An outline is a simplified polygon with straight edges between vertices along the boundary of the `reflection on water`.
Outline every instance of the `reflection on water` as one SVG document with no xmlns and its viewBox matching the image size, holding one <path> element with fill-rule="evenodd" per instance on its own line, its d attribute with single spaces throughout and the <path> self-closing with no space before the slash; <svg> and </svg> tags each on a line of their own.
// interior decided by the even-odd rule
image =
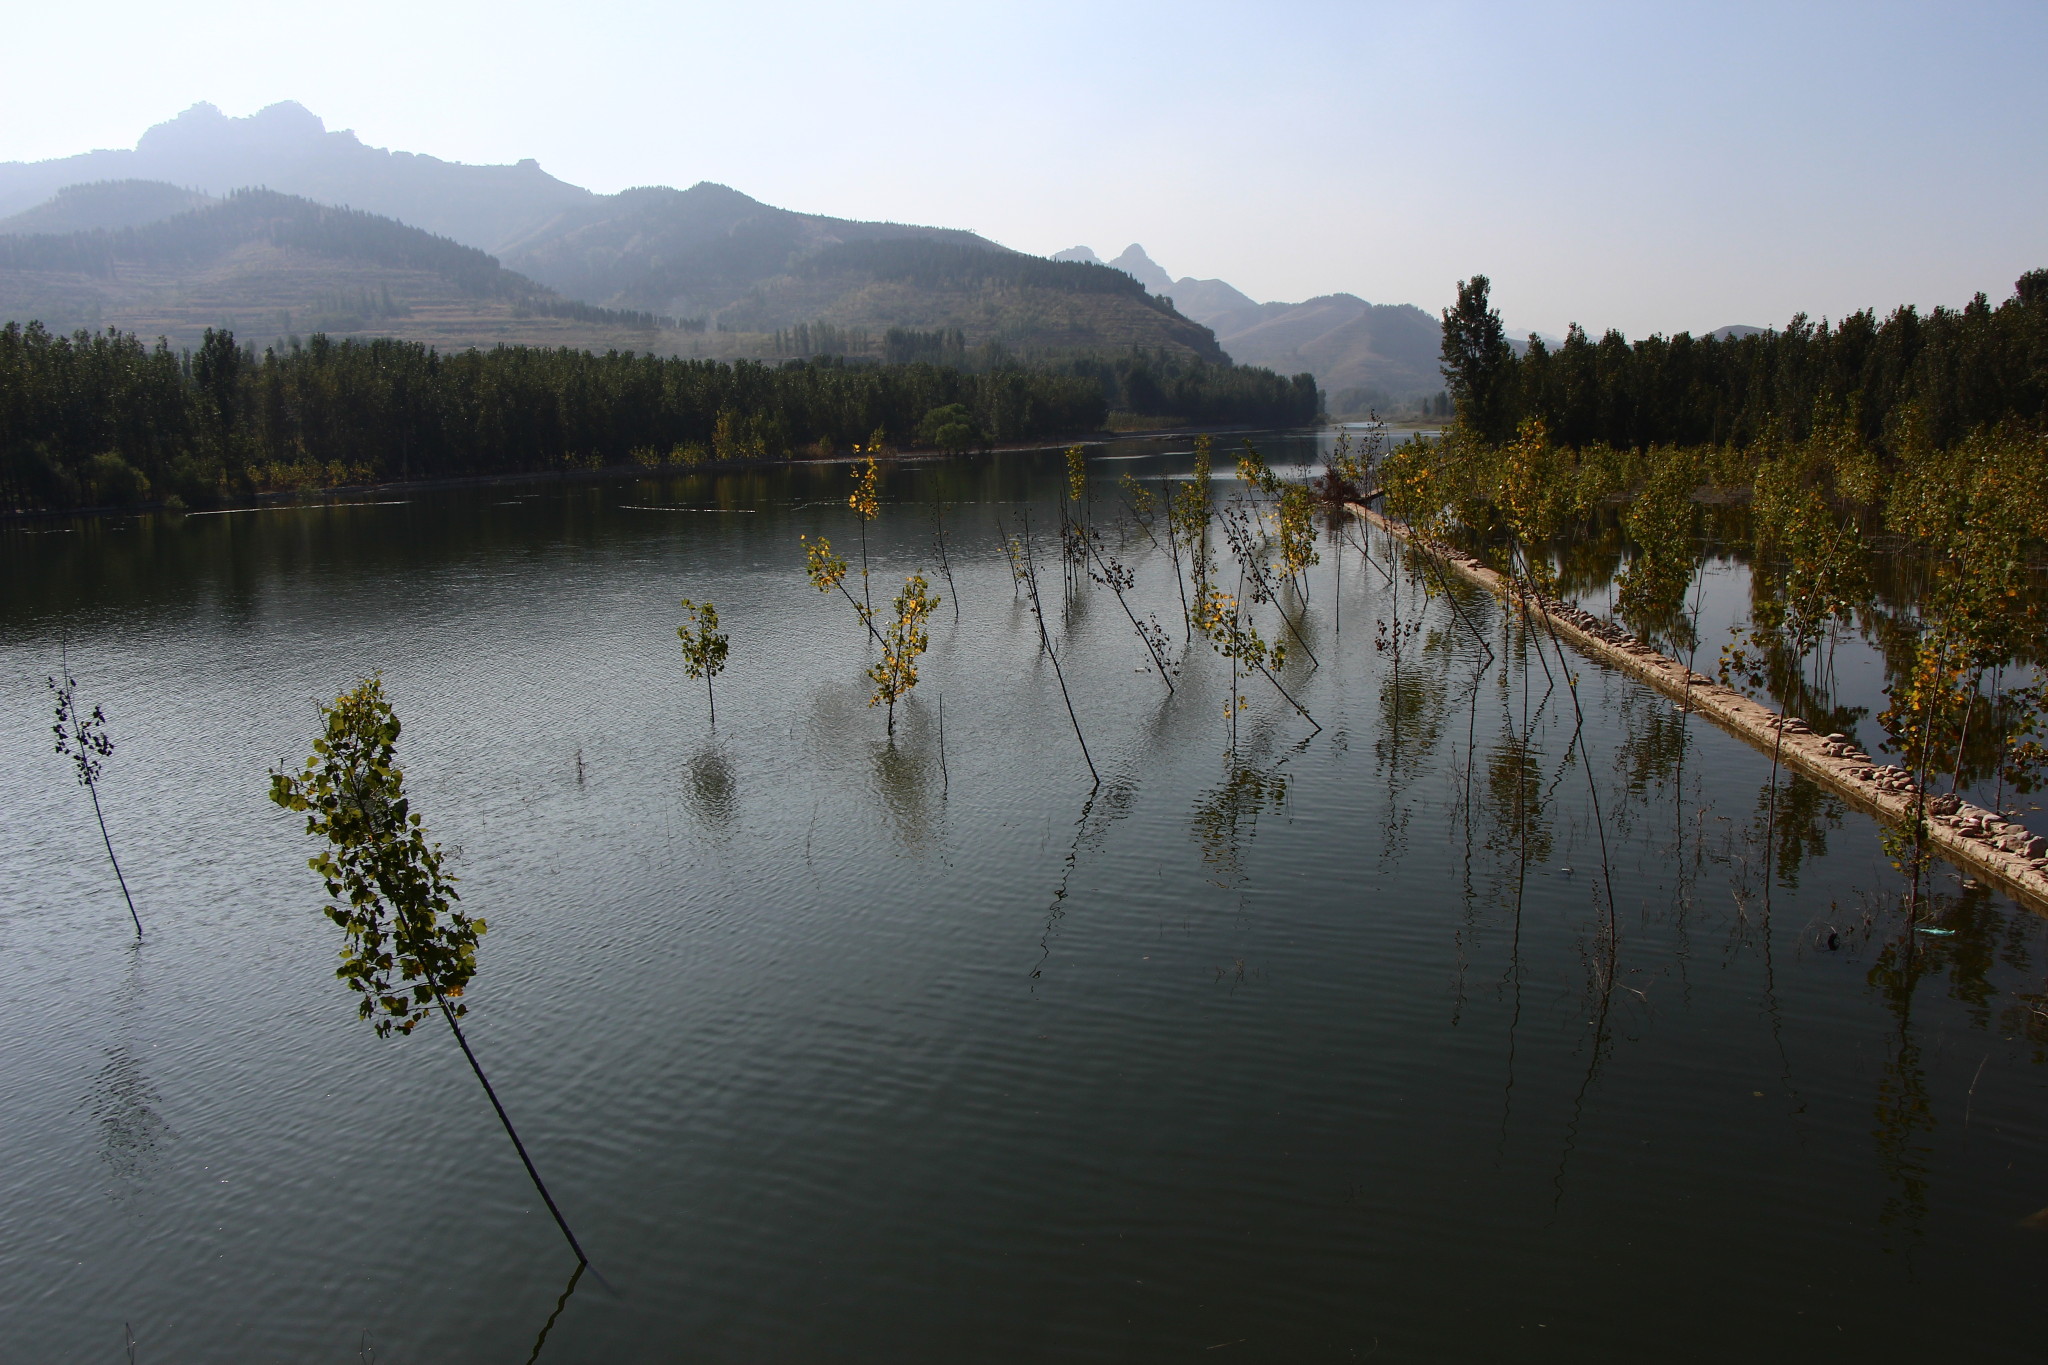
<svg viewBox="0 0 2048 1365">
<path fill-rule="evenodd" d="M 1197 799 L 1191 820 L 1192 831 L 1200 846 L 1210 881 L 1218 887 L 1233 888 L 1244 882 L 1244 851 L 1256 833 L 1261 813 L 1281 814 L 1286 809 L 1287 777 L 1277 766 L 1265 769 L 1240 761 L 1235 754 L 1227 761 L 1224 781 Z"/>
<path fill-rule="evenodd" d="M 567 1307 L 587 1267 L 584 1263 L 579 1262 L 570 1274 L 565 1286 L 550 1315 L 536 1336 L 532 1349 L 527 1358 L 527 1365 L 535 1365 L 541 1359 L 543 1350 L 549 1335 Z"/>
<path fill-rule="evenodd" d="M 897 845 L 907 852 L 922 852 L 933 845 L 941 779 L 935 728 L 926 736 L 921 713 L 913 723 L 908 706 L 898 724 L 897 738 L 869 745 L 875 789 Z"/>
<path fill-rule="evenodd" d="M 0 1241 L 0 1342 L 21 1359 L 90 1359 L 128 1318 L 164 1358 L 430 1360 L 1169 1359 L 1394 1360 L 1659 1359 L 2021 1357 L 2035 1348 L 2047 1244 L 2013 1227 L 2041 1207 L 2048 1017 L 2042 920 L 1941 868 L 1911 897 L 1868 819 L 1650 692 L 1572 656 L 1359 524 L 1340 525 L 1305 596 L 1281 585 L 1259 628 L 1293 647 L 1281 680 L 1325 728 L 1318 732 L 1259 679 L 1241 716 L 1223 717 L 1229 664 L 1180 629 L 1170 693 L 1112 594 L 1054 544 L 1063 461 L 1056 452 L 893 466 L 866 547 L 879 584 L 924 570 L 948 598 L 891 743 L 857 622 L 804 581 L 801 534 L 852 542 L 845 466 L 418 493 L 401 505 L 81 523 L 67 535 L 0 534 L 0 1061 L 9 1237 Z M 334 943 L 296 826 L 263 800 L 265 767 L 302 746 L 311 702 L 377 666 L 403 719 L 408 789 L 461 862 L 463 901 L 492 924 L 471 1030 L 617 1296 L 582 1291 L 452 1050 L 382 1048 L 334 1005 Z M 96 914 L 96 836 L 48 755 L 40 676 L 67 630 L 134 728 L 112 803 L 162 923 L 139 954 Z M 1130 614 L 1179 621 L 1173 546 L 1125 518 L 1114 476 L 1171 484 L 1189 462 L 1138 444 L 1097 480 L 1090 524 L 1131 579 Z M 674 600 L 713 597 L 734 640 L 714 737 L 675 669 Z M 1002 542 L 1030 525 L 1051 642 L 1102 781 L 1092 789 L 1059 684 Z M 1709 650 L 1750 589 L 1726 563 L 1693 602 Z M 1873 700 L 1848 643 L 1823 677 L 1846 718 Z M 1612 539 L 1575 551 L 1564 576 L 1597 594 L 1618 560 Z M 1309 463 L 1310 441 L 1278 438 L 1273 464 Z"/>
<path fill-rule="evenodd" d="M 126 1044 L 106 1049 L 105 1062 L 93 1083 L 87 1104 L 99 1131 L 99 1154 L 109 1171 L 123 1182 L 136 1182 L 150 1175 L 173 1132 L 158 1112 L 162 1100 L 143 1069 L 141 1061 Z"/>
<path fill-rule="evenodd" d="M 730 753 L 714 740 L 698 750 L 689 760 L 685 796 L 691 812 L 709 830 L 722 833 L 730 828 L 739 810 L 737 779 Z"/>
</svg>

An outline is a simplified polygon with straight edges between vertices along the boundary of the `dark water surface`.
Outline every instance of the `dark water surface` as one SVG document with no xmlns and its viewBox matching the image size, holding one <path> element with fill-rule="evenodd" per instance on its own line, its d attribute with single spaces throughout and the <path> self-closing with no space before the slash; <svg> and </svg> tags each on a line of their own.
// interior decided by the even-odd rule
<svg viewBox="0 0 2048 1365">
<path fill-rule="evenodd" d="M 920 567 L 948 600 L 893 747 L 865 697 L 866 649 L 852 612 L 803 581 L 799 531 L 857 550 L 845 468 L 392 494 L 374 505 L 42 524 L 0 531 L 0 1360 L 119 1361 L 127 1322 L 144 1361 L 493 1362 L 541 1360 L 1616 1360 L 2038 1358 L 2048 1235 L 2021 1225 L 2048 1202 L 2043 922 L 1941 867 L 1916 931 L 1872 824 L 1745 747 L 1626 680 L 1518 637 L 1487 599 L 1449 601 L 1325 541 L 1287 685 L 1325 727 L 1319 735 L 1254 679 L 1231 757 L 1226 666 L 1197 649 L 1169 698 L 1112 596 L 1093 586 L 1047 613 L 1103 785 L 1091 785 L 998 538 L 1030 517 L 1055 596 L 1056 453 L 892 468 L 869 544 L 879 598 Z M 612 1292 L 586 1276 L 559 1305 L 573 1264 L 444 1028 L 382 1041 L 353 1016 L 300 825 L 266 801 L 266 768 L 304 755 L 320 701 L 378 667 L 403 720 L 408 784 L 488 922 L 469 1032 Z M 120 740 L 102 795 L 150 939 L 137 950 L 84 795 L 49 748 L 44 677 L 68 634 L 72 667 Z M 678 597 L 713 597 L 734 638 L 713 735 L 674 639 Z M 1096 452 L 1094 516 L 1111 523 L 1118 476 L 1184 472 L 1185 448 L 1134 443 Z M 1135 602 L 1182 634 L 1167 559 L 1134 536 Z M 954 584 L 935 573 L 932 500 L 944 498 Z"/>
</svg>

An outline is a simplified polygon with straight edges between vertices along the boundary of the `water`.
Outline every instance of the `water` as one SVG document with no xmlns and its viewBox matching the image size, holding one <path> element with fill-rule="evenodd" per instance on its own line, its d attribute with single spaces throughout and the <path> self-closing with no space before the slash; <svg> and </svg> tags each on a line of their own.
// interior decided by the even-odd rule
<svg viewBox="0 0 2048 1365">
<path fill-rule="evenodd" d="M 878 599 L 920 567 L 943 596 L 919 688 L 888 743 L 853 612 L 803 581 L 800 531 L 859 558 L 844 469 L 394 493 L 365 506 L 28 525 L 0 533 L 0 1086 L 0 1359 L 119 1360 L 129 1323 L 143 1359 L 490 1361 L 541 1360 L 1532 1359 L 1925 1358 L 1929 1352 L 2036 1350 L 2048 1236 L 2020 1224 L 2048 1203 L 2042 921 L 1942 867 L 1914 933 L 1872 823 L 1806 784 L 1772 779 L 1769 760 L 1616 675 L 1517 639 L 1485 598 L 1461 598 L 1477 633 L 1404 574 L 1324 541 L 1288 686 L 1324 727 L 1319 735 L 1253 678 L 1231 757 L 1225 665 L 1197 649 L 1169 697 L 1112 596 L 1093 587 L 1047 613 L 1102 786 L 1091 783 L 999 540 L 1030 521 L 1052 599 L 1057 454 L 895 467 L 868 544 Z M 562 1302 L 573 1264 L 445 1030 L 381 1041 L 352 1014 L 299 824 L 265 800 L 267 768 L 304 756 L 320 701 L 377 667 L 400 713 L 409 786 L 488 922 L 468 1032 L 610 1290 L 586 1275 Z M 102 796 L 149 938 L 137 950 L 86 799 L 48 748 L 45 685 L 63 645 L 119 741 Z M 713 735 L 674 639 L 678 597 L 714 598 L 734 640 Z M 1186 450 L 1131 442 L 1096 452 L 1093 515 L 1111 525 L 1120 477 L 1184 474 Z M 1181 630 L 1166 557 L 1131 536 L 1135 607 Z M 943 498 L 953 582 L 936 572 L 933 498 Z M 1562 669 L 1580 674 L 1578 734 Z"/>
</svg>

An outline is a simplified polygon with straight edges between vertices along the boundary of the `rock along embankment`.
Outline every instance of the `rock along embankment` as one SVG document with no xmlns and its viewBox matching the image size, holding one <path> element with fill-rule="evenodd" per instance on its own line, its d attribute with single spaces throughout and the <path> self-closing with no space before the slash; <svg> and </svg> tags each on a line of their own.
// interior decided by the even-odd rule
<svg viewBox="0 0 2048 1365">
<path fill-rule="evenodd" d="M 1879 765 L 1840 734 L 1818 735 L 1802 720 L 1788 717 L 1679 663 L 1616 626 L 1568 603 L 1536 596 L 1462 551 L 1417 537 L 1405 524 L 1356 503 L 1351 511 L 1418 550 L 1433 555 L 1461 577 L 1522 608 L 1584 654 L 1636 677 L 1886 822 L 1909 825 L 1922 796 L 1911 774 L 1901 767 Z M 1925 797 L 1929 844 L 1938 854 L 1992 881 L 2037 913 L 2048 914 L 2048 841 L 1950 794 Z"/>
</svg>

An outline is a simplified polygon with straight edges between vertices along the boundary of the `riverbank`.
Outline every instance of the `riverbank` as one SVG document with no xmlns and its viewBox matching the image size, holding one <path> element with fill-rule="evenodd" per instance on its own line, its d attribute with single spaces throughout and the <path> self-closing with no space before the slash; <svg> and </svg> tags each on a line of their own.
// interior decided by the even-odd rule
<svg viewBox="0 0 2048 1365">
<path fill-rule="evenodd" d="M 1464 552 L 1420 538 L 1403 523 L 1362 504 L 1348 504 L 1355 515 L 1438 560 L 1458 576 L 1508 602 L 1582 654 L 1635 677 L 1876 818 L 1895 827 L 1909 827 L 1923 814 L 1931 850 L 1990 881 L 2034 912 L 2048 917 L 2048 841 L 1952 795 L 1925 793 L 1905 769 L 1877 764 L 1840 734 L 1817 735 L 1804 720 L 1786 716 L 1685 666 L 1616 626 L 1566 602 L 1539 597 Z"/>
<path fill-rule="evenodd" d="M 636 477 L 723 473 L 849 463 L 858 457 L 848 453 L 825 456 L 805 455 L 650 465 L 629 462 L 596 466 L 333 485 L 309 489 L 280 489 L 252 493 L 233 506 L 177 507 L 160 500 L 49 510 L 0 511 L 0 524 L 99 516 L 121 516 L 172 511 L 211 514 L 285 506 L 310 505 L 402 492 L 547 483 L 588 483 Z M 1212 427 L 1186 426 L 1125 432 L 1097 430 L 1058 440 L 1002 443 L 971 452 L 928 450 L 893 451 L 881 457 L 887 461 L 917 462 L 1061 450 L 1074 444 L 1097 445 L 1109 442 L 1190 440 L 1199 435 L 1231 436 L 1273 431 L 1269 426 L 1241 425 Z"/>
</svg>

